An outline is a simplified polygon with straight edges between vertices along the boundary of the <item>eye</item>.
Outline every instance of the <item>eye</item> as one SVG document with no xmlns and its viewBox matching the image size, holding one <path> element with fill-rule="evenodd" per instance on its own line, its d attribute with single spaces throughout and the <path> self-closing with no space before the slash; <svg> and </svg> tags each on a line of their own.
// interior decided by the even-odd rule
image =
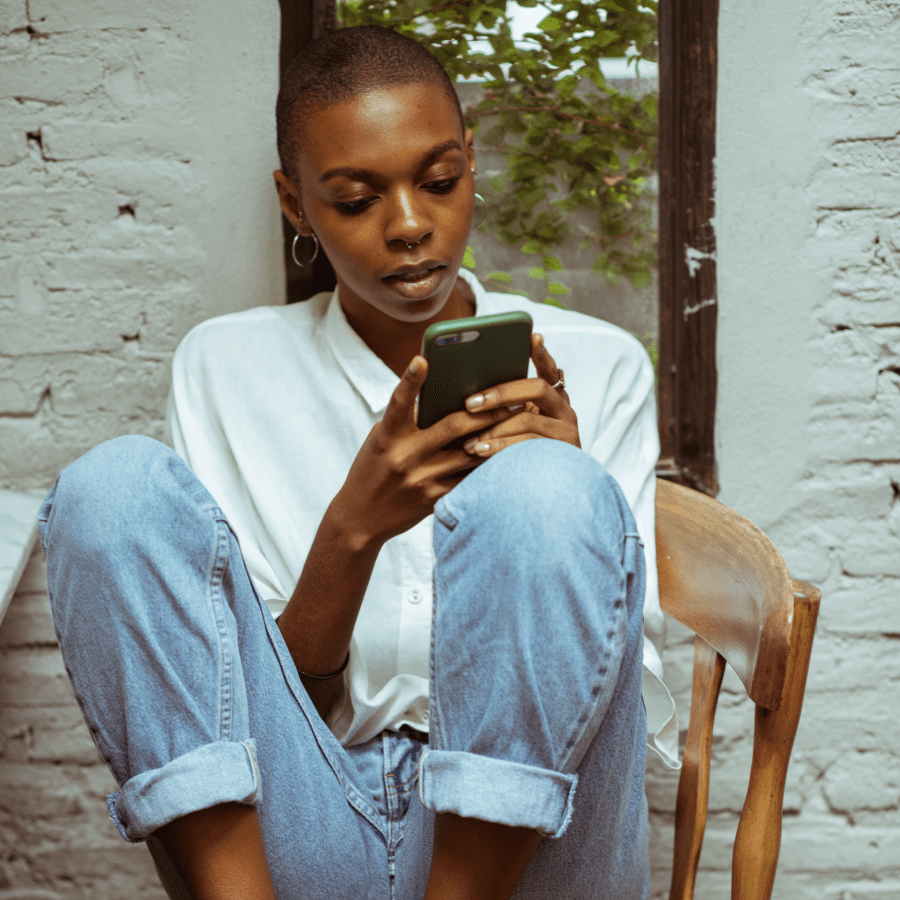
<svg viewBox="0 0 900 900">
<path fill-rule="evenodd" d="M 451 178 L 430 182 L 423 186 L 428 191 L 435 194 L 447 194 L 453 190 L 462 176 L 458 175 Z"/>
<path fill-rule="evenodd" d="M 378 198 L 372 197 L 360 199 L 361 200 L 343 202 L 339 201 L 335 201 L 333 205 L 341 214 L 348 215 L 356 215 L 365 211 Z"/>
</svg>

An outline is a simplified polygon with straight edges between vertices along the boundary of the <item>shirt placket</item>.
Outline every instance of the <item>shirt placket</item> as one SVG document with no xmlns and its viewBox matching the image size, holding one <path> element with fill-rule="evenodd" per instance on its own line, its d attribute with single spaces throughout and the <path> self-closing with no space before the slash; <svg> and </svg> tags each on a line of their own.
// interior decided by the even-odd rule
<svg viewBox="0 0 900 900">
<path fill-rule="evenodd" d="M 397 660 L 399 673 L 408 673 L 427 678 L 429 673 L 432 606 L 431 572 L 433 568 L 432 526 L 430 516 L 404 535 L 401 569 L 401 584 L 398 598 L 400 613 Z M 423 715 L 427 724 L 427 709 Z"/>
</svg>

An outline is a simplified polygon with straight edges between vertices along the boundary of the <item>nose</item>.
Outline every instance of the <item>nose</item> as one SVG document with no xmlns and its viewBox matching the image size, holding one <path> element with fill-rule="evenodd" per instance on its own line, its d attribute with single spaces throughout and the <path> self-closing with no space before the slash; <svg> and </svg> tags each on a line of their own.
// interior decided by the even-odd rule
<svg viewBox="0 0 900 900">
<path fill-rule="evenodd" d="M 386 240 L 390 243 L 402 243 L 406 245 L 414 245 L 420 242 L 434 230 L 434 224 L 426 205 L 416 190 L 399 190 L 389 203 L 389 212 L 385 230 Z"/>
</svg>

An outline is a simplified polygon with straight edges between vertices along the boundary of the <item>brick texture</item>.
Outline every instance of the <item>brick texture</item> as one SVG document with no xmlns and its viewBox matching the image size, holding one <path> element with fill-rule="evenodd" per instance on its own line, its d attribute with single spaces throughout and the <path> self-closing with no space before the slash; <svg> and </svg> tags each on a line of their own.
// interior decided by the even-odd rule
<svg viewBox="0 0 900 900">
<path fill-rule="evenodd" d="M 270 180 L 275 167 L 273 106 L 277 82 L 278 7 L 275 0 L 73 4 L 54 0 L 0 3 L 0 209 L 0 487 L 43 487 L 58 469 L 104 438 L 134 431 L 159 436 L 172 352 L 189 327 L 214 314 L 283 299 L 277 202 Z"/>
<path fill-rule="evenodd" d="M 161 437 L 172 351 L 190 326 L 212 315 L 261 303 L 282 303 L 280 224 L 270 173 L 275 166 L 273 109 L 277 80 L 278 6 L 276 0 L 212 0 L 75 3 L 53 0 L 0 0 L 0 482 L 16 489 L 48 488 L 61 468 L 102 440 L 131 432 Z M 0 630 L 0 900 L 165 899 L 146 848 L 123 841 L 107 815 L 104 796 L 116 786 L 95 749 L 69 686 L 51 622 L 43 559 L 33 557 Z"/>
<path fill-rule="evenodd" d="M 716 228 L 720 282 L 718 452 L 723 499 L 759 524 L 782 551 L 793 575 L 820 586 L 823 597 L 803 711 L 789 774 L 776 898 L 900 898 L 900 811 L 897 698 L 900 693 L 900 224 L 900 141 L 900 66 L 895 50 L 900 40 L 900 4 L 865 0 L 747 4 L 730 0 L 721 6 Z M 711 789 L 711 820 L 702 858 L 697 897 L 728 896 L 723 881 L 749 754 L 750 729 L 738 720 L 739 705 L 729 712 L 714 746 L 713 775 L 727 783 Z M 666 825 L 659 825 L 660 842 L 667 838 Z"/>
<path fill-rule="evenodd" d="M 773 81 L 720 116 L 718 233 L 720 244 L 720 461 L 725 498 L 764 527 L 784 553 L 794 575 L 822 586 L 824 598 L 804 711 L 792 760 L 776 900 L 894 900 L 900 896 L 900 716 L 900 449 L 900 153 L 900 8 L 888 0 L 800 0 L 796 4 L 722 2 L 721 96 L 755 78 Z M 271 146 L 278 6 L 265 0 L 148 4 L 0 0 L 0 486 L 16 488 L 48 487 L 57 471 L 102 439 L 128 432 L 160 435 L 171 353 L 189 326 L 215 313 L 280 299 L 280 243 L 268 171 L 275 166 L 257 148 Z M 103 794 L 115 788 L 91 741 L 65 677 L 48 610 L 42 558 L 33 557 L 0 631 L 0 900 L 163 899 L 147 852 L 122 841 L 106 814 Z M 730 848 L 746 782 L 752 738 L 752 710 L 731 673 L 726 673 L 714 752 L 709 824 L 696 900 L 728 897 Z M 676 778 L 651 761 L 646 779 L 652 829 L 652 899 L 667 896 Z M 685 630 L 673 626 L 666 661 L 669 681 L 686 724 L 692 647 Z M 486 249 L 487 267 L 512 269 L 512 262 Z M 737 184 L 732 158 L 755 176 Z"/>
</svg>

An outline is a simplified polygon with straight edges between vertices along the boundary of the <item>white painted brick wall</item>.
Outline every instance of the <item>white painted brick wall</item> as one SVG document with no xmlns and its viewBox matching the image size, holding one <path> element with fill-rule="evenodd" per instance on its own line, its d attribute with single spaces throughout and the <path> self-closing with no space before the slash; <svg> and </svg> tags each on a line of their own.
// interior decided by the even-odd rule
<svg viewBox="0 0 900 900">
<path fill-rule="evenodd" d="M 793 3 L 723 1 L 721 12 L 716 224 L 720 286 L 718 354 L 719 386 L 717 433 L 722 499 L 756 521 L 780 547 L 794 576 L 820 585 L 823 598 L 804 709 L 788 781 L 783 842 L 774 897 L 861 900 L 900 898 L 900 428 L 900 54 L 900 3 L 892 0 L 799 0 Z M 701 896 L 714 896 L 735 816 L 728 812 L 717 822 L 701 857 Z M 746 754 L 750 736 L 729 723 L 717 746 L 715 765 Z"/>
<path fill-rule="evenodd" d="M 276 0 L 108 0 L 86 3 L 67 0 L 0 0 L 0 487 L 48 488 L 56 472 L 93 445 L 111 436 L 134 432 L 160 436 L 173 349 L 192 324 L 218 313 L 283 299 L 280 223 L 272 181 L 279 11 Z M 146 848 L 124 843 L 107 815 L 103 795 L 116 787 L 91 742 L 65 675 L 49 615 L 43 560 L 39 555 L 31 562 L 0 631 L 0 899 L 57 900 L 67 898 L 164 900 Z"/>
<path fill-rule="evenodd" d="M 277 83 L 278 7 L 276 0 L 260 0 L 69 3 L 64 0 L 3 0 L 0 10 L 0 336 L 0 486 L 44 486 L 61 467 L 103 439 L 132 431 L 159 436 L 173 349 L 190 326 L 215 313 L 283 300 L 280 225 L 270 172 L 276 167 L 273 106 Z"/>
<path fill-rule="evenodd" d="M 900 483 L 900 252 L 897 136 L 900 130 L 900 5 L 894 0 L 761 0 L 753 4 L 722 0 L 717 222 L 720 286 L 718 455 L 724 499 L 768 530 L 796 575 L 821 585 L 824 598 L 806 702 L 786 793 L 786 821 L 775 897 L 779 900 L 896 900 L 900 895 L 900 708 L 900 506 L 893 483 Z M 281 299 L 278 228 L 270 182 L 272 134 L 277 10 L 274 0 L 199 0 L 163 3 L 0 0 L 0 485 L 15 487 L 45 486 L 59 469 L 102 438 L 125 432 L 159 433 L 171 351 L 192 323 L 217 312 Z M 49 618 L 42 559 L 34 557 L 0 631 L 0 899 L 161 898 L 146 851 L 121 842 L 101 799 L 113 783 L 93 748 L 64 675 Z M 748 770 L 753 712 L 730 673 L 721 698 L 709 824 L 696 900 L 728 897 L 730 848 Z M 676 779 L 651 763 L 647 782 L 653 829 L 653 898 L 666 896 Z M 692 647 L 684 630 L 674 627 L 666 667 L 686 723 Z"/>
</svg>

